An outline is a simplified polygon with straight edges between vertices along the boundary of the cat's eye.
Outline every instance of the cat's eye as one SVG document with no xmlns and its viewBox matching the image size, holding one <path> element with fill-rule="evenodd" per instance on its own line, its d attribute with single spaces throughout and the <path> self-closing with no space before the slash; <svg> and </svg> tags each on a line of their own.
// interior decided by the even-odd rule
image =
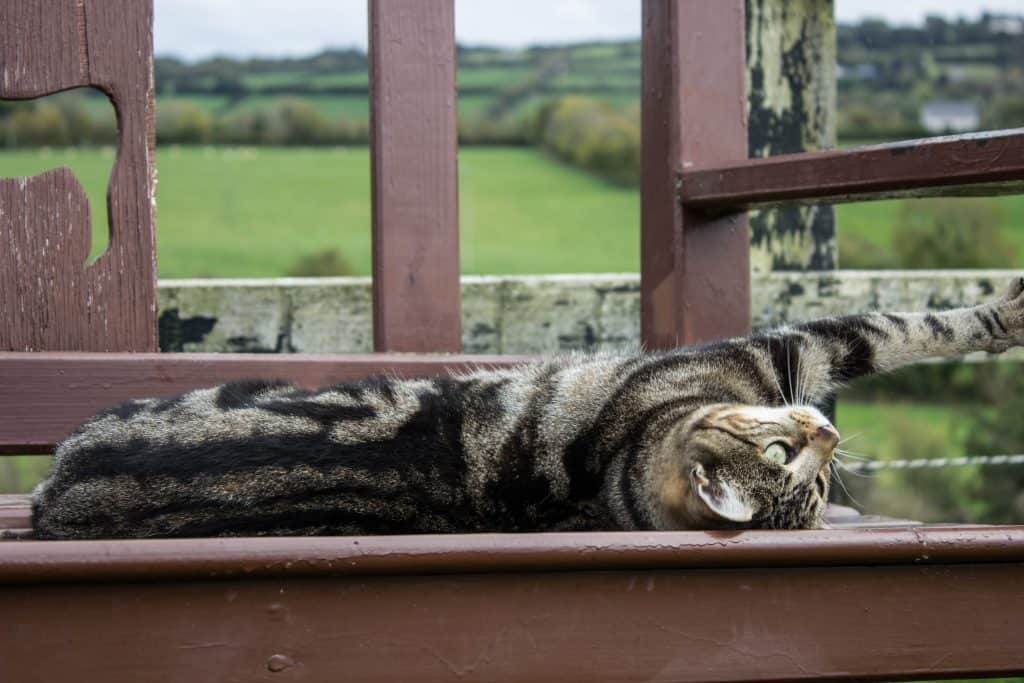
<svg viewBox="0 0 1024 683">
<path fill-rule="evenodd" d="M 792 461 L 794 454 L 793 449 L 787 444 L 783 442 L 774 442 L 764 449 L 764 455 L 765 459 L 779 465 L 785 465 Z"/>
</svg>

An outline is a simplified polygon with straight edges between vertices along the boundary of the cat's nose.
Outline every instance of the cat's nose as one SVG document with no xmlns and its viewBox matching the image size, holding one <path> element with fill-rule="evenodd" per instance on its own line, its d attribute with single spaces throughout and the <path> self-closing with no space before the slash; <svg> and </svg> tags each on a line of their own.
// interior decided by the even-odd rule
<svg viewBox="0 0 1024 683">
<path fill-rule="evenodd" d="M 838 444 L 840 436 L 837 430 L 831 424 L 826 424 L 818 427 L 814 433 L 813 440 L 821 444 L 826 449 L 830 451 L 834 449 Z"/>
</svg>

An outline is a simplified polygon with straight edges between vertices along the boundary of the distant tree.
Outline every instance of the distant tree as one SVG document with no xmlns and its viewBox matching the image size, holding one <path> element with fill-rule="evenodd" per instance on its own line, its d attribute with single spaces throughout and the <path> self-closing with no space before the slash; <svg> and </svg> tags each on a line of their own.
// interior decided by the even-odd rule
<svg viewBox="0 0 1024 683">
<path fill-rule="evenodd" d="M 640 137 L 639 122 L 625 115 L 610 104 L 581 96 L 567 96 L 544 105 L 538 115 L 537 129 L 540 145 L 558 157 L 581 168 L 595 173 L 618 184 L 635 185 L 639 183 L 640 155 Z"/>
<path fill-rule="evenodd" d="M 862 270 L 874 270 L 895 269 L 899 267 L 899 263 L 889 247 L 876 244 L 860 234 L 841 230 L 838 233 L 838 250 L 840 266 L 845 269 Z"/>
<path fill-rule="evenodd" d="M 1016 247 L 1001 234 L 1003 215 L 997 205 L 983 199 L 943 198 L 924 201 L 916 200 L 904 202 L 894 229 L 893 252 L 901 267 L 913 269 L 968 268 L 986 268 L 1013 267 L 1017 262 Z"/>
<path fill-rule="evenodd" d="M 351 275 L 353 271 L 349 263 L 337 249 L 330 248 L 305 254 L 300 257 L 286 269 L 286 275 L 292 277 L 310 277 L 343 276 Z"/>
<path fill-rule="evenodd" d="M 987 112 L 984 118 L 984 124 L 986 128 L 1007 128 L 1024 127 L 1024 97 L 1010 96 L 997 100 Z"/>
<path fill-rule="evenodd" d="M 924 32 L 927 43 L 934 46 L 947 44 L 955 41 L 955 33 L 952 25 L 940 16 L 930 15 L 925 18 L 924 27 Z"/>
<path fill-rule="evenodd" d="M 197 105 L 187 101 L 169 103 L 157 109 L 157 139 L 160 143 L 181 144 L 200 144 L 210 142 L 213 131 L 213 117 Z"/>
<path fill-rule="evenodd" d="M 327 120 L 316 108 L 311 102 L 297 98 L 287 98 L 276 105 L 273 111 L 274 122 L 272 126 L 273 135 L 279 136 L 280 143 L 295 145 L 310 145 L 325 142 L 329 137 L 329 125 Z"/>
<path fill-rule="evenodd" d="M 8 146 L 18 147 L 33 146 L 66 146 L 71 140 L 71 134 L 63 113 L 56 105 L 48 102 L 40 102 L 18 108 L 5 119 L 5 136 Z"/>
<path fill-rule="evenodd" d="M 1020 419 L 1024 412 L 1024 378 L 1017 368 L 1010 368 L 1001 374 L 1001 385 L 995 390 L 1000 399 L 994 407 L 985 406 L 974 411 L 965 442 L 968 453 L 980 455 L 993 454 L 1011 454 L 1024 452 L 1024 420 Z M 975 521 L 998 524 L 1002 523 L 1019 524 L 1024 523 L 1024 466 L 984 466 L 980 468 L 980 480 L 975 497 L 981 502 L 982 512 Z"/>
</svg>

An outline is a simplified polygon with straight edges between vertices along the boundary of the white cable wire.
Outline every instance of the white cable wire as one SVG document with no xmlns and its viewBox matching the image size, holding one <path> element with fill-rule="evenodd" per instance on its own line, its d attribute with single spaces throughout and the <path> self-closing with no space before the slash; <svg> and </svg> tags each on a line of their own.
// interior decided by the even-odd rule
<svg viewBox="0 0 1024 683">
<path fill-rule="evenodd" d="M 885 469 L 912 469 L 954 467 L 972 465 L 1013 465 L 1024 464 L 1024 454 L 1008 454 L 1004 455 L 966 456 L 947 458 L 928 458 L 861 462 L 841 464 L 842 469 L 858 472 L 870 472 Z"/>
</svg>

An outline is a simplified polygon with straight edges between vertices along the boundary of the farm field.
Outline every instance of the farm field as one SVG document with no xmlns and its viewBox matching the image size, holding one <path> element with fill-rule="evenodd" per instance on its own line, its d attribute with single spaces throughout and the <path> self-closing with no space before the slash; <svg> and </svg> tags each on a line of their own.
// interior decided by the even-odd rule
<svg viewBox="0 0 1024 683">
<path fill-rule="evenodd" d="M 281 277 L 300 257 L 331 248 L 338 249 L 355 274 L 370 273 L 370 221 L 369 160 L 367 148 L 272 148 L 162 147 L 158 149 L 158 260 L 160 277 Z M 480 274 L 637 271 L 639 262 L 639 197 L 635 190 L 611 186 L 590 175 L 560 163 L 531 148 L 471 147 L 459 151 L 462 272 Z M 110 149 L 0 150 L 0 176 L 32 175 L 67 163 L 84 184 L 94 213 L 94 257 L 105 242 L 105 186 L 115 153 Z M 901 202 L 887 201 L 838 206 L 837 217 L 840 232 L 855 232 L 880 245 L 887 244 Z M 984 199 L 1002 207 L 1003 229 L 1024 255 L 1024 195 Z"/>
</svg>

